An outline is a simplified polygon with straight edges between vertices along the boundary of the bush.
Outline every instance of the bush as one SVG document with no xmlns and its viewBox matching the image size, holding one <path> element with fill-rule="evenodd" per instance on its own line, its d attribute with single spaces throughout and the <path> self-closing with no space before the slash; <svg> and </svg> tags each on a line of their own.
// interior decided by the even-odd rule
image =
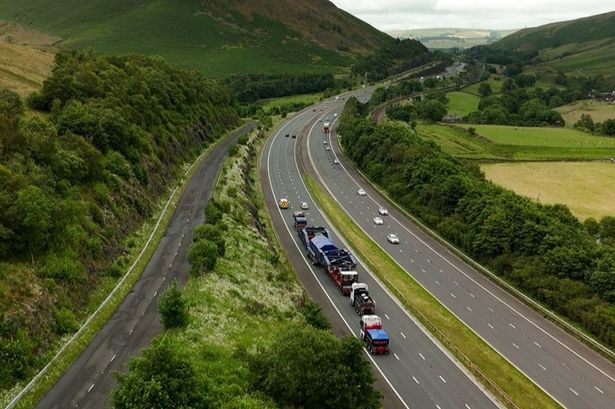
<svg viewBox="0 0 615 409">
<path fill-rule="evenodd" d="M 189 251 L 188 257 L 191 267 L 191 274 L 197 276 L 214 270 L 216 264 L 219 252 L 218 248 L 215 243 L 209 240 L 204 239 L 193 243 Z"/>
<path fill-rule="evenodd" d="M 193 241 L 198 241 L 206 239 L 214 243 L 218 250 L 218 255 L 222 258 L 225 254 L 225 242 L 224 238 L 220 229 L 217 225 L 208 224 L 204 224 L 196 227 L 193 233 Z"/>
<path fill-rule="evenodd" d="M 188 320 L 188 307 L 183 297 L 181 292 L 178 288 L 175 280 L 170 287 L 165 292 L 160 299 L 158 308 L 161 315 L 164 327 L 168 329 L 187 326 Z"/>
<path fill-rule="evenodd" d="M 222 211 L 217 203 L 211 198 L 206 206 L 204 211 L 205 215 L 205 223 L 214 225 L 220 223 L 222 219 L 223 215 Z"/>
<path fill-rule="evenodd" d="M 331 326 L 328 320 L 323 313 L 320 305 L 315 302 L 309 298 L 305 298 L 301 306 L 300 311 L 305 318 L 308 324 L 317 329 L 324 330 L 329 330 Z"/>
<path fill-rule="evenodd" d="M 55 330 L 58 335 L 62 335 L 74 332 L 79 328 L 79 324 L 73 312 L 65 308 L 63 308 L 55 312 Z"/>
</svg>

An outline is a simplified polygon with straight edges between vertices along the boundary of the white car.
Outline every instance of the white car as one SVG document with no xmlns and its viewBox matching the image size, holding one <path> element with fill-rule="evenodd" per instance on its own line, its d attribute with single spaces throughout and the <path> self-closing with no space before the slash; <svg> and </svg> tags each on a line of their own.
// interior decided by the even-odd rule
<svg viewBox="0 0 615 409">
<path fill-rule="evenodd" d="M 380 217 L 374 217 L 373 220 L 374 224 L 379 225 L 383 225 L 384 223 L 382 218 Z"/>
<path fill-rule="evenodd" d="M 378 210 L 379 214 L 382 215 L 388 215 L 388 210 L 386 208 L 380 207 Z"/>
<path fill-rule="evenodd" d="M 339 165 L 340 163 L 341 162 L 337 159 L 334 159 L 334 164 Z"/>
<path fill-rule="evenodd" d="M 387 235 L 387 241 L 392 244 L 399 244 L 400 242 L 400 241 L 397 235 L 392 233 Z"/>
<path fill-rule="evenodd" d="M 366 195 L 366 191 L 362 188 L 360 188 L 359 190 L 358 188 L 357 194 L 360 196 L 364 196 Z"/>
<path fill-rule="evenodd" d="M 324 141 L 323 139 L 323 145 L 327 145 L 328 143 L 329 142 L 325 139 Z"/>
<path fill-rule="evenodd" d="M 338 117 L 338 114 L 336 113 L 333 114 L 334 117 Z"/>
<path fill-rule="evenodd" d="M 326 146 L 325 150 L 326 148 L 326 151 L 331 151 L 331 148 L 328 146 Z"/>
<path fill-rule="evenodd" d="M 301 202 L 301 206 L 300 204 L 301 209 L 306 210 L 308 210 L 309 207 L 307 202 Z"/>
</svg>

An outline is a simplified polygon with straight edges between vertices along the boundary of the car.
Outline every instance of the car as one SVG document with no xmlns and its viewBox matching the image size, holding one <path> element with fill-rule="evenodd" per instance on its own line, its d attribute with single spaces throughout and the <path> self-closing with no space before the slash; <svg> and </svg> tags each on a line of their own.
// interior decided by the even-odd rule
<svg viewBox="0 0 615 409">
<path fill-rule="evenodd" d="M 379 225 L 383 225 L 384 223 L 383 219 L 380 217 L 374 217 L 373 220 L 374 224 Z"/>
<path fill-rule="evenodd" d="M 366 191 L 362 188 L 360 188 L 359 190 L 358 188 L 357 194 L 360 196 L 364 196 L 366 195 Z"/>
<path fill-rule="evenodd" d="M 289 137 L 290 136 L 287 132 L 285 135 L 285 137 Z"/>
<path fill-rule="evenodd" d="M 313 109 L 312 112 L 316 112 L 316 109 Z"/>
<path fill-rule="evenodd" d="M 310 209 L 309 208 L 309 206 L 307 202 L 301 202 L 301 206 L 300 204 L 301 209 L 306 210 Z"/>
<path fill-rule="evenodd" d="M 331 150 L 330 146 L 326 146 L 325 150 L 327 151 L 331 151 Z"/>
<path fill-rule="evenodd" d="M 379 207 L 378 211 L 380 215 L 388 215 L 388 209 L 381 207 Z"/>
<path fill-rule="evenodd" d="M 334 159 L 334 164 L 340 164 L 340 161 L 338 159 Z"/>
<path fill-rule="evenodd" d="M 328 143 L 328 142 L 325 138 L 323 141 L 323 145 L 327 145 Z"/>
<path fill-rule="evenodd" d="M 302 211 L 294 211 L 293 213 L 293 217 L 305 217 L 305 213 Z"/>
<path fill-rule="evenodd" d="M 293 134 L 292 137 L 294 139 L 296 139 L 297 135 Z"/>
<path fill-rule="evenodd" d="M 282 209 L 287 209 L 289 206 L 289 202 L 287 198 L 281 198 L 279 201 L 279 207 Z"/>
<path fill-rule="evenodd" d="M 336 113 L 335 112 L 333 116 L 335 117 L 338 117 L 338 114 Z"/>
<path fill-rule="evenodd" d="M 397 235 L 392 233 L 387 235 L 387 241 L 392 244 L 399 244 L 400 242 L 400 241 Z"/>
</svg>

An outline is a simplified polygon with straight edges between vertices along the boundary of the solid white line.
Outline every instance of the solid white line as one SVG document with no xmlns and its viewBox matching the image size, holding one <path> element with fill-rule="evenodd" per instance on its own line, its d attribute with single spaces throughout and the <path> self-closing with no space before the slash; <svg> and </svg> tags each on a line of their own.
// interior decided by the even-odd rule
<svg viewBox="0 0 615 409">
<path fill-rule="evenodd" d="M 448 264 L 471 281 L 485 292 L 490 295 L 533 326 L 580 359 L 600 373 L 615 383 L 615 378 L 611 376 L 580 354 L 575 351 L 539 325 L 531 320 L 517 309 L 502 299 L 462 270 L 452 262 L 433 248 L 427 243 L 409 229 L 392 215 L 391 218 L 397 222 L 400 226 Z M 535 301 L 518 290 L 511 286 L 507 286 L 511 289 L 516 291 L 518 295 L 522 296 L 537 305 Z M 358 186 L 359 184 L 342 163 L 341 167 L 351 180 L 352 179 Z M 376 205 L 381 206 L 368 192 L 367 195 Z M 590 337 L 587 338 L 599 345 L 602 346 L 599 342 Z M 547 311 L 557 317 L 551 310 L 545 309 Z M 489 273 L 495 278 L 500 278 L 491 273 Z M 415 252 L 419 251 L 415 247 Z M 490 343 L 487 343 L 495 349 Z M 552 397 L 557 401 L 554 397 L 549 394 Z"/>
<path fill-rule="evenodd" d="M 308 261 L 304 253 L 296 242 L 292 233 L 286 222 L 280 208 L 276 207 L 286 229 L 299 253 L 310 270 L 313 276 L 317 281 L 319 286 L 339 316 L 345 324 L 352 335 L 356 338 L 357 336 L 337 307 L 337 306 L 327 292 L 314 270 L 312 265 Z M 373 358 L 363 347 L 364 352 L 382 376 L 391 389 L 406 409 L 410 409 L 410 408 Z M 275 193 L 269 170 L 270 168 L 270 163 L 271 149 L 275 140 L 287 124 L 282 126 L 270 143 L 267 156 L 267 173 L 271 192 L 275 200 Z M 298 167 L 296 160 L 294 164 Z"/>
</svg>

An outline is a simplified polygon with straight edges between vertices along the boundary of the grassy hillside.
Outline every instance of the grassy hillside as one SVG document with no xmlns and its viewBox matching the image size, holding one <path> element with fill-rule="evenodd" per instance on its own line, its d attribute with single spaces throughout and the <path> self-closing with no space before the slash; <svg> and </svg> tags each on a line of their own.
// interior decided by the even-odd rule
<svg viewBox="0 0 615 409">
<path fill-rule="evenodd" d="M 493 44 L 494 48 L 509 51 L 537 52 L 538 57 L 535 61 L 537 70 L 554 74 L 559 70 L 577 75 L 587 75 L 591 76 L 600 75 L 615 79 L 615 12 L 611 12 L 575 20 L 555 23 L 533 28 L 525 29 L 512 34 Z"/>
<path fill-rule="evenodd" d="M 102 0 L 93 3 L 76 0 L 55 1 L 45 0 L 0 0 L 0 18 L 16 21 L 63 38 L 62 46 L 71 47 L 93 47 L 98 51 L 109 53 L 136 52 L 162 56 L 181 66 L 198 69 L 211 75 L 224 76 L 242 72 L 276 73 L 287 72 L 340 72 L 349 67 L 356 56 L 365 54 L 388 42 L 393 42 L 392 38 L 336 7 L 327 0 Z"/>
<path fill-rule="evenodd" d="M 586 114 L 590 115 L 595 122 L 603 122 L 609 119 L 615 119 L 615 104 L 592 100 L 582 100 L 556 108 L 555 110 L 561 114 L 565 121 L 567 126 L 572 127 L 581 117 L 581 115 Z"/>
<path fill-rule="evenodd" d="M 390 35 L 397 38 L 409 38 L 418 40 L 428 48 L 433 49 L 454 48 L 452 47 L 466 48 L 478 45 L 483 45 L 492 43 L 516 31 L 517 30 L 497 30 L 477 29 L 455 28 L 432 28 L 428 29 L 398 30 L 388 32 Z"/>
</svg>

